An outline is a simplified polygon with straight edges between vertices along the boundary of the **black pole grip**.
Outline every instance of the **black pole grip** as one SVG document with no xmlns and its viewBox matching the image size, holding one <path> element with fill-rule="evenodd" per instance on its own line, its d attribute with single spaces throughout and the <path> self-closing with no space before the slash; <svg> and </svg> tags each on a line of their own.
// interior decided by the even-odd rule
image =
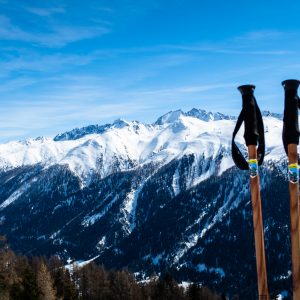
<svg viewBox="0 0 300 300">
<path fill-rule="evenodd" d="M 281 83 L 283 84 L 285 95 L 284 107 L 283 128 L 283 139 L 284 147 L 287 154 L 287 144 L 299 144 L 299 131 L 298 116 L 299 98 L 297 92 L 300 82 L 299 80 L 286 80 Z"/>
<path fill-rule="evenodd" d="M 241 92 L 242 96 L 242 107 L 244 118 L 244 122 L 245 130 L 244 135 L 245 141 L 247 146 L 252 145 L 257 145 L 258 139 L 259 137 L 256 106 L 257 106 L 255 97 L 254 96 L 254 92 L 255 86 L 253 85 L 243 85 L 238 87 L 238 90 Z"/>
<path fill-rule="evenodd" d="M 244 136 L 247 146 L 252 145 L 258 145 L 257 150 L 257 157 L 259 166 L 263 163 L 265 152 L 264 127 L 262 115 L 258 106 L 256 100 L 254 96 L 255 85 L 243 85 L 237 88 L 241 92 L 243 101 L 242 110 L 237 120 L 237 122 L 233 132 L 232 139 L 232 156 L 233 160 L 237 167 L 243 170 L 248 170 L 249 166 L 247 161 L 235 142 L 235 138 L 243 122 L 245 123 L 245 131 Z"/>
</svg>

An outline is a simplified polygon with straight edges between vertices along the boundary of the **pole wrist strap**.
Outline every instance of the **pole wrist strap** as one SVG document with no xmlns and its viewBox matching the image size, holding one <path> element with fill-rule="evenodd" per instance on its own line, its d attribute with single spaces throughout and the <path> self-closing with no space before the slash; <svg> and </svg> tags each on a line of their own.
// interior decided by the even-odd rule
<svg viewBox="0 0 300 300">
<path fill-rule="evenodd" d="M 245 119 L 245 113 L 243 108 L 237 120 L 237 122 L 233 133 L 232 140 L 232 157 L 235 164 L 239 169 L 243 170 L 247 170 L 249 169 L 249 165 L 246 159 L 238 147 L 235 142 L 235 138 L 241 126 Z M 265 152 L 265 146 L 264 129 L 262 115 L 260 110 L 255 100 L 254 101 L 256 116 L 256 120 L 258 136 L 258 145 L 257 149 L 258 165 L 259 166 L 263 163 Z"/>
</svg>

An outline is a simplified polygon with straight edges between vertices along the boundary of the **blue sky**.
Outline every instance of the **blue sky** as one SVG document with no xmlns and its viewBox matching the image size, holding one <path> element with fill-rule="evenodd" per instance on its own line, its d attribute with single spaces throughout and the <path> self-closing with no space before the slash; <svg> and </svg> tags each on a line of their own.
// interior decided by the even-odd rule
<svg viewBox="0 0 300 300">
<path fill-rule="evenodd" d="M 283 109 L 283 91 L 280 84 L 282 80 L 289 78 L 300 78 L 300 4 L 296 1 L 251 1 L 251 6 L 245 1 L 132 0 L 86 1 L 28 1 L 0 0 L 0 89 L 1 97 L 0 142 L 38 136 L 53 136 L 57 133 L 81 126 L 111 122 L 117 118 L 136 119 L 146 122 L 153 122 L 161 115 L 169 111 L 178 109 L 189 110 L 194 107 L 231 114 L 239 114 L 241 98 L 235 87 L 241 84 L 251 83 L 256 85 L 256 97 L 261 108 L 281 113 Z"/>
</svg>

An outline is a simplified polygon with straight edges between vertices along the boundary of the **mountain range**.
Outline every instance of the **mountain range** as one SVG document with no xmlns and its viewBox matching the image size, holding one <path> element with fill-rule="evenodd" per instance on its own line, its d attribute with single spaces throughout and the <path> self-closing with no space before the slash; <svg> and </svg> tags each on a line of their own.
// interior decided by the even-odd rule
<svg viewBox="0 0 300 300">
<path fill-rule="evenodd" d="M 42 137 L 0 144 L 0 233 L 6 235 L 13 250 L 28 255 L 58 255 L 66 261 L 94 260 L 110 268 L 129 268 L 139 280 L 144 280 L 154 275 L 169 271 L 180 281 L 190 281 L 199 282 L 230 295 L 239 294 L 242 299 L 256 299 L 256 270 L 248 173 L 235 167 L 231 157 L 231 138 L 237 117 L 194 108 L 186 113 L 180 110 L 168 112 L 152 124 L 119 119 L 111 124 L 87 126 L 59 134 L 53 138 Z M 282 126 L 282 115 L 263 111 L 266 143 L 265 162 L 260 169 L 266 244 L 267 263 L 270 288 L 273 294 L 289 294 L 291 289 L 289 223 L 289 202 L 287 176 L 287 161 L 281 140 Z M 242 131 L 236 139 L 238 145 L 246 155 Z"/>
</svg>

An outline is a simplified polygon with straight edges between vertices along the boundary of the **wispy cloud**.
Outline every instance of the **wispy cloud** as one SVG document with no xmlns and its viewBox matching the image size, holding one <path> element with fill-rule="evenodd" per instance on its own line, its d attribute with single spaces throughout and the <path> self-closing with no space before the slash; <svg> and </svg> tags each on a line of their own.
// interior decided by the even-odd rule
<svg viewBox="0 0 300 300">
<path fill-rule="evenodd" d="M 288 55 L 286 54 L 296 53 L 287 48 L 285 49 L 282 44 L 278 44 L 279 49 L 274 49 L 274 41 L 279 41 L 288 36 L 291 37 L 295 34 L 291 32 L 284 32 L 273 30 L 263 30 L 257 31 L 248 32 L 242 35 L 236 36 L 223 40 L 212 42 L 204 42 L 193 44 L 175 44 L 157 45 L 152 47 L 135 49 L 127 49 L 127 51 L 146 52 L 172 51 L 191 52 L 208 53 L 233 54 L 258 55 L 267 56 Z M 256 49 L 252 49 L 254 45 Z"/>
<path fill-rule="evenodd" d="M 231 84 L 221 83 L 209 85 L 177 86 L 166 89 L 130 90 L 118 90 L 113 87 L 109 88 L 104 85 L 99 78 L 93 77 L 88 77 L 84 78 L 74 76 L 69 85 L 64 85 L 58 86 L 51 91 L 37 94 L 26 93 L 22 93 L 22 99 L 13 102 L 5 106 L 0 108 L 0 112 L 3 117 L 0 121 L 0 128 L 12 128 L 15 133 L 22 128 L 27 132 L 22 136 L 33 136 L 36 131 L 42 131 L 46 134 L 51 135 L 55 135 L 58 130 L 67 130 L 77 126 L 82 126 L 90 124 L 109 122 L 119 117 L 136 118 L 132 116 L 149 114 L 149 110 L 153 112 L 153 116 L 149 117 L 151 122 L 162 113 L 170 109 L 174 109 L 174 105 L 182 107 L 182 100 L 188 96 L 193 94 L 196 98 L 201 99 L 201 93 L 212 91 L 227 89 Z"/>
<path fill-rule="evenodd" d="M 33 78 L 27 77 L 20 77 L 18 78 L 12 79 L 7 81 L 4 83 L 0 84 L 0 92 L 3 93 L 17 90 L 31 85 L 37 82 L 37 80 Z"/>
<path fill-rule="evenodd" d="M 2 15 L 0 18 L 0 39 L 5 40 L 15 41 L 28 42 L 43 46 L 52 47 L 62 47 L 70 43 L 103 35 L 109 32 L 109 28 L 102 26 L 71 26 L 55 24 L 51 25 L 48 29 L 48 32 L 30 32 L 29 30 L 25 30 L 12 23 L 10 19 Z"/>
<path fill-rule="evenodd" d="M 95 75 L 83 72 L 78 76 L 78 68 L 89 65 L 109 57 L 109 54 L 106 55 L 97 51 L 86 55 L 64 54 L 42 55 L 34 53 L 27 53 L 18 57 L 13 57 L 6 61 L 0 62 L 0 78 L 2 77 L 0 84 L 0 92 L 16 91 L 25 87 L 35 84 L 37 88 L 45 85 L 50 86 L 56 85 L 55 89 L 60 96 L 61 91 L 71 91 L 71 96 L 73 89 L 80 93 L 81 97 L 95 97 L 94 93 L 95 89 L 97 92 L 96 96 L 103 96 L 98 94 L 102 87 L 108 88 L 109 87 L 116 90 L 127 89 L 128 87 L 150 78 L 154 78 L 161 70 L 179 67 L 192 60 L 192 56 L 183 54 L 158 55 L 139 59 L 139 63 L 135 62 L 126 68 L 115 70 L 108 72 Z M 110 57 L 112 63 L 118 63 L 119 57 L 114 58 Z M 38 97 L 44 97 L 40 93 Z M 72 70 L 76 70 L 75 74 Z"/>
<path fill-rule="evenodd" d="M 267 56 L 281 56 L 286 55 L 293 54 L 297 53 L 295 51 L 287 50 L 261 50 L 257 51 L 253 50 L 254 51 L 244 50 L 238 50 L 222 49 L 218 49 L 220 50 L 215 50 L 216 53 L 230 54 L 243 55 L 248 55 Z"/>
<path fill-rule="evenodd" d="M 255 31 L 251 31 L 244 34 L 236 37 L 234 38 L 235 40 L 246 41 L 259 41 L 264 40 L 262 41 L 273 39 L 277 39 L 283 36 L 285 33 L 281 31 L 275 30 L 259 30 Z"/>
<path fill-rule="evenodd" d="M 40 72 L 48 75 L 48 76 L 54 73 L 57 73 L 63 70 L 70 69 L 86 65 L 90 63 L 98 57 L 93 54 L 87 55 L 65 54 L 58 54 L 60 53 L 43 55 L 34 52 L 30 52 L 19 56 L 15 56 L 11 57 L 5 61 L 0 62 L 0 76 L 5 77 L 16 71 L 21 72 Z"/>
<path fill-rule="evenodd" d="M 234 87 L 235 85 L 231 83 L 223 83 L 219 84 L 201 85 L 186 86 L 176 87 L 165 89 L 150 90 L 138 91 L 135 93 L 141 96 L 147 95 L 156 96 L 177 96 L 180 94 L 190 94 L 204 92 L 212 90 Z"/>
<path fill-rule="evenodd" d="M 60 14 L 65 13 L 65 8 L 61 7 L 52 7 L 48 8 L 34 7 L 26 7 L 26 10 L 31 13 L 38 16 L 45 17 L 57 14 Z"/>
<path fill-rule="evenodd" d="M 226 41 L 213 43 L 199 43 L 187 45 L 175 44 L 164 44 L 145 47 L 119 48 L 112 48 L 100 51 L 98 53 L 114 55 L 138 54 L 163 53 L 201 53 L 208 54 L 206 53 L 235 54 L 265 55 L 267 56 L 269 55 L 273 56 L 290 54 L 296 52 L 284 48 L 280 49 L 268 49 L 252 50 L 248 49 L 246 44 L 242 45 L 232 41 L 236 40 L 235 39 Z M 248 39 L 245 39 L 244 42 Z"/>
<path fill-rule="evenodd" d="M 33 137 L 41 134 L 48 136 L 53 136 L 57 134 L 61 131 L 68 130 L 78 127 L 90 124 L 103 124 L 124 116 L 124 115 L 137 114 L 148 110 L 148 106 L 143 103 L 138 104 L 130 101 L 126 102 L 109 104 L 98 101 L 91 101 L 87 102 L 73 100 L 71 104 L 69 100 L 63 99 L 59 102 L 57 98 L 53 101 L 45 101 L 33 104 L 32 102 L 23 101 L 17 106 L 13 105 L 2 108 L 0 110 L 3 117 L 0 121 L 0 132 L 3 131 L 1 138 L 2 141 L 6 140 L 17 139 L 28 137 Z"/>
<path fill-rule="evenodd" d="M 271 57 L 293 55 L 298 53 L 294 50 L 281 48 L 281 44 L 274 49 L 264 45 L 260 46 L 259 42 L 256 43 L 256 49 L 252 47 L 254 37 L 260 40 L 262 36 L 266 35 L 278 38 L 282 36 L 279 32 L 263 32 L 248 33 L 247 34 L 221 42 L 185 45 L 173 44 L 157 45 L 146 47 L 112 48 L 97 50 L 81 54 L 59 53 L 44 54 L 32 51 L 23 53 L 21 52 L 16 55 L 11 55 L 11 48 L 6 51 L 3 47 L 3 53 L 9 53 L 7 58 L 0 62 L 0 76 L 5 76 L 11 72 L 16 71 L 23 71 L 52 72 L 88 65 L 101 60 L 110 60 L 112 65 L 124 57 L 127 60 L 132 59 L 133 63 L 132 69 L 137 66 L 136 62 L 141 61 L 142 68 L 137 73 L 141 79 L 152 76 L 156 74 L 153 70 L 160 70 L 167 68 L 183 65 L 201 59 L 201 55 L 230 55 Z M 81 38 L 93 37 L 94 32 L 87 27 L 84 27 L 81 32 L 77 27 L 60 27 L 58 35 L 50 34 L 35 35 L 15 29 L 15 36 L 29 41 L 30 39 L 53 46 L 63 45 Z M 10 31 L 5 31 L 6 26 L 0 28 L 0 36 L 11 35 L 14 30 Z M 11 24 L 8 19 L 0 15 L 0 23 Z M 236 43 L 242 39 L 243 43 Z"/>
<path fill-rule="evenodd" d="M 21 128 L 15 128 L 5 127 L 5 125 L 3 126 L 1 126 L 0 131 L 1 141 L 3 142 L 7 141 L 11 141 L 13 139 L 18 139 L 27 135 L 28 133 L 28 131 Z"/>
</svg>

